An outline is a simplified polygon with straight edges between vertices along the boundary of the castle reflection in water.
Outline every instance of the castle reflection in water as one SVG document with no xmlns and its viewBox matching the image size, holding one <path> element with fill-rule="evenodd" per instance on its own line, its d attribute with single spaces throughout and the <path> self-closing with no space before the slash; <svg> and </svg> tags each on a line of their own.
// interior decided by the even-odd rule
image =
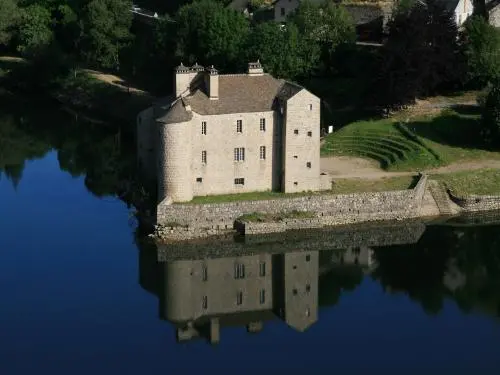
<svg viewBox="0 0 500 375">
<path fill-rule="evenodd" d="M 262 331 L 265 321 L 280 318 L 289 326 L 299 331 L 305 331 L 318 320 L 318 291 L 319 278 L 339 266 L 357 266 L 367 273 L 373 265 L 372 247 L 416 242 L 425 230 L 425 225 L 419 222 L 395 226 L 389 225 L 339 230 L 332 229 L 291 234 L 284 241 L 282 234 L 247 238 L 237 241 L 232 238 L 211 242 L 155 246 L 157 249 L 141 250 L 140 267 L 140 281 L 142 286 L 159 297 L 160 317 L 174 324 L 178 341 L 186 341 L 198 338 L 205 338 L 216 344 L 220 339 L 222 326 L 243 326 L 250 334 Z"/>
</svg>

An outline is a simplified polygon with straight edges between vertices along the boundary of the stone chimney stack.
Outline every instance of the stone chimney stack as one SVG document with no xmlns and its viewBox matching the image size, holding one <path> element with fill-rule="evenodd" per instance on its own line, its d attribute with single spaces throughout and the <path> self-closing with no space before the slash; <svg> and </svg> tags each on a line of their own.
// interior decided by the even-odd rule
<svg viewBox="0 0 500 375">
<path fill-rule="evenodd" d="M 258 62 L 250 62 L 248 65 L 248 75 L 251 76 L 260 76 L 264 74 L 263 68 L 259 60 L 256 61 Z"/>
<path fill-rule="evenodd" d="M 189 88 L 191 80 L 191 69 L 185 66 L 181 63 L 175 70 L 174 90 L 176 97 L 183 96 L 187 95 L 187 92 Z"/>
<path fill-rule="evenodd" d="M 218 100 L 219 96 L 219 78 L 218 71 L 214 68 L 213 64 L 211 67 L 207 69 L 206 83 L 207 91 L 207 95 L 209 96 L 210 100 Z"/>
</svg>

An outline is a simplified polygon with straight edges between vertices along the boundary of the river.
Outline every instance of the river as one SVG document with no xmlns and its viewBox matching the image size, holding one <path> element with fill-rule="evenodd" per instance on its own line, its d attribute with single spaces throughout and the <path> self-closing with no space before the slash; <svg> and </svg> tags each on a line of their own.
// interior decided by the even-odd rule
<svg viewBox="0 0 500 375">
<path fill-rule="evenodd" d="M 263 373 L 360 374 L 373 373 L 396 374 L 498 374 L 500 370 L 500 225 L 456 226 L 415 223 L 321 231 L 295 238 L 201 245 L 194 247 L 157 247 L 142 239 L 132 204 L 136 198 L 130 187 L 134 172 L 133 138 L 113 125 L 88 123 L 42 104 L 10 105 L 3 99 L 0 112 L 0 375 L 22 375 L 36 372 L 52 374 L 200 374 L 214 369 L 242 374 Z"/>
</svg>

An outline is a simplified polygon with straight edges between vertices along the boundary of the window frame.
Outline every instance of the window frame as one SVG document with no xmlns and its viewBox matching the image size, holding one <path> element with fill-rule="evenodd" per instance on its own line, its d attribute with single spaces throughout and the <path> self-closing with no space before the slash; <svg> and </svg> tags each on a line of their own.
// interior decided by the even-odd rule
<svg viewBox="0 0 500 375">
<path fill-rule="evenodd" d="M 264 118 L 260 118 L 259 127 L 259 128 L 261 132 L 265 132 L 266 130 L 266 119 Z"/>
<path fill-rule="evenodd" d="M 202 121 L 201 124 L 201 134 L 203 135 L 207 135 L 207 123 L 206 121 Z"/>
<path fill-rule="evenodd" d="M 207 152 L 208 151 L 204 150 L 201 153 L 201 161 L 203 165 L 206 165 L 207 163 Z"/>
<path fill-rule="evenodd" d="M 265 161 L 266 159 L 266 146 L 260 146 L 259 151 L 259 158 L 261 161 Z"/>
<path fill-rule="evenodd" d="M 236 122 L 236 132 L 239 133 L 243 133 L 243 124 L 242 119 L 237 119 Z"/>
</svg>

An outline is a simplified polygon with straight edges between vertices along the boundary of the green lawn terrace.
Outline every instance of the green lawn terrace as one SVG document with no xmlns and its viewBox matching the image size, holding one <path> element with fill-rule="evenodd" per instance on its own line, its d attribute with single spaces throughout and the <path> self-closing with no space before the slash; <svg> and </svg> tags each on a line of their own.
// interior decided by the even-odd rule
<svg viewBox="0 0 500 375">
<path fill-rule="evenodd" d="M 479 127 L 480 115 L 480 108 L 474 105 L 454 105 L 449 108 L 439 110 L 435 113 L 421 114 L 413 117 L 400 114 L 388 119 L 361 121 L 354 122 L 327 136 L 323 140 L 321 150 L 321 156 L 352 156 L 372 159 L 380 163 L 380 167 L 388 171 L 414 171 L 430 169 L 461 161 L 492 159 L 500 159 L 500 153 L 489 150 L 482 140 Z"/>
</svg>

